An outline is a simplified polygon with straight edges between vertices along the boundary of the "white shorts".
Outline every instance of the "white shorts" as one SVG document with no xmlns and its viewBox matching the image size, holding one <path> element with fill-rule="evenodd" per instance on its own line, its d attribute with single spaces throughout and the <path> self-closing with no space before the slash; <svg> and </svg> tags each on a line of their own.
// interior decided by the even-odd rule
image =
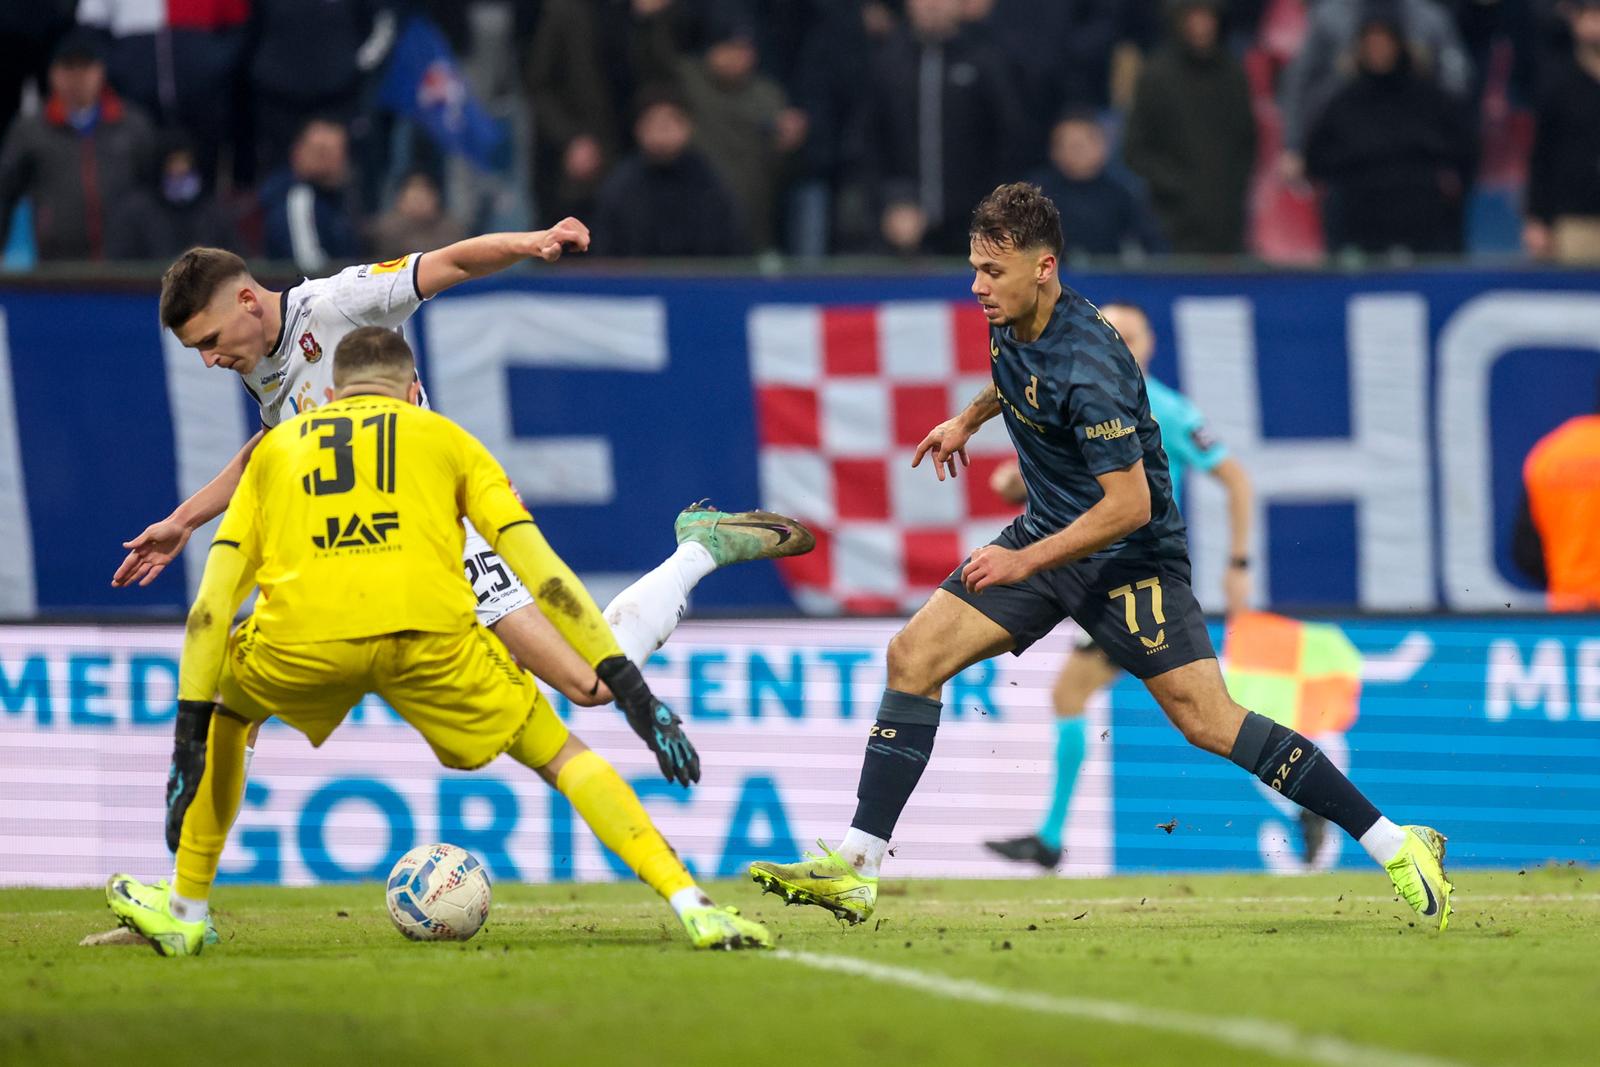
<svg viewBox="0 0 1600 1067">
<path fill-rule="evenodd" d="M 534 603 L 532 596 L 508 565 L 504 563 L 469 521 L 462 519 L 465 531 L 464 563 L 466 575 L 477 599 L 476 611 L 478 622 L 486 628 L 492 627 L 509 613 Z"/>
</svg>

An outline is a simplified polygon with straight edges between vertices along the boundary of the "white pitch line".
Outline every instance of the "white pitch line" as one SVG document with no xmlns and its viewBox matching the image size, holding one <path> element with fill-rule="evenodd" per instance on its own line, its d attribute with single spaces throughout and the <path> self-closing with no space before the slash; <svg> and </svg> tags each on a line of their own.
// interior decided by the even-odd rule
<svg viewBox="0 0 1600 1067">
<path fill-rule="evenodd" d="M 1275 1021 L 1243 1017 L 1216 1017 L 1113 1001 L 1011 990 L 967 980 L 849 957 L 780 949 L 770 955 L 811 968 L 862 977 L 968 1003 L 994 1006 L 1180 1034 L 1297 1062 L 1312 1062 L 1338 1067 L 1360 1064 L 1366 1067 L 1462 1067 L 1455 1061 L 1350 1042 L 1338 1037 L 1308 1033 Z"/>
</svg>

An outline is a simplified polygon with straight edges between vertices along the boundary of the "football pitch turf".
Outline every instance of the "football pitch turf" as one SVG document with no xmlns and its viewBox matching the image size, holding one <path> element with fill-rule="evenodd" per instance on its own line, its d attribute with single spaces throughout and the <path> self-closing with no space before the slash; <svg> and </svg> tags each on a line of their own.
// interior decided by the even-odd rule
<svg viewBox="0 0 1600 1067">
<path fill-rule="evenodd" d="M 223 887 L 215 900 L 224 942 L 196 960 L 164 960 L 143 947 L 78 947 L 82 936 L 110 926 L 99 890 L 1 890 L 0 1064 L 340 1064 L 776 1064 L 817 1067 L 846 1063 L 987 1064 L 1460 1064 L 1594 1064 L 1600 1057 L 1600 876 L 1576 867 L 1456 872 L 1456 913 L 1446 934 L 1428 929 L 1389 894 L 1381 871 L 1309 876 L 1164 876 L 988 882 L 887 882 L 874 920 L 847 930 L 816 908 L 789 908 L 745 882 L 716 885 L 717 897 L 768 923 L 780 940 L 774 953 L 694 953 L 667 908 L 639 884 L 499 886 L 488 926 L 467 944 L 405 942 L 390 926 L 378 884 L 304 889 Z"/>
</svg>

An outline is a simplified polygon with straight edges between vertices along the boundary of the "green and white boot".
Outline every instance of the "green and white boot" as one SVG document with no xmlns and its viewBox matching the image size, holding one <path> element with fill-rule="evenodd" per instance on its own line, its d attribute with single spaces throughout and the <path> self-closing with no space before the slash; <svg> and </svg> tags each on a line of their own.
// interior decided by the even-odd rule
<svg viewBox="0 0 1600 1067">
<path fill-rule="evenodd" d="M 678 544 L 694 542 L 704 546 L 719 567 L 739 562 L 802 555 L 815 547 L 815 537 L 801 522 L 783 515 L 765 511 L 725 512 L 718 510 L 707 500 L 702 500 L 681 511 L 673 524 Z"/>
</svg>

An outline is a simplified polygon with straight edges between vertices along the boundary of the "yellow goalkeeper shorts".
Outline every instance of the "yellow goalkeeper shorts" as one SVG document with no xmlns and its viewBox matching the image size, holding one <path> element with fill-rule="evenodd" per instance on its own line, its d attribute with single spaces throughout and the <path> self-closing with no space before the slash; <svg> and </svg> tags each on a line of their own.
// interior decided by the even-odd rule
<svg viewBox="0 0 1600 1067">
<path fill-rule="evenodd" d="M 521 738 L 520 750 L 532 766 L 542 766 L 559 752 L 569 733 L 528 672 L 520 669 L 498 638 L 480 625 L 454 633 L 403 632 L 364 638 L 308 643 L 274 643 L 259 634 L 253 615 L 232 633 L 219 689 L 222 706 L 255 722 L 275 715 L 306 735 L 314 746 L 320 746 L 366 693 L 376 692 L 425 738 L 442 765 L 471 770 L 489 763 Z"/>
</svg>

